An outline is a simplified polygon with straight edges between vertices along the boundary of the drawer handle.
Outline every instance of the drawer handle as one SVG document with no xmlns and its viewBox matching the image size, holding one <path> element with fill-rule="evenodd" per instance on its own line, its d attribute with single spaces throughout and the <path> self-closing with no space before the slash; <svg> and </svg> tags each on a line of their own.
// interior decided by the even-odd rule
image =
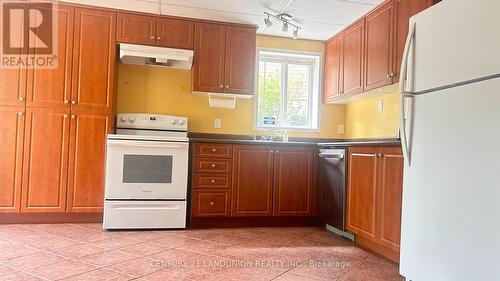
<svg viewBox="0 0 500 281">
<path fill-rule="evenodd" d="M 213 168 L 215 168 L 216 165 L 214 163 L 210 166 Z"/>
<path fill-rule="evenodd" d="M 217 150 L 218 149 L 214 148 L 213 147 L 212 152 L 216 152 Z"/>
<path fill-rule="evenodd" d="M 213 179 L 212 178 L 211 183 L 215 183 L 215 180 Z"/>
<path fill-rule="evenodd" d="M 212 201 L 208 204 L 210 204 L 210 206 L 214 206 L 215 204 L 216 203 Z"/>
</svg>

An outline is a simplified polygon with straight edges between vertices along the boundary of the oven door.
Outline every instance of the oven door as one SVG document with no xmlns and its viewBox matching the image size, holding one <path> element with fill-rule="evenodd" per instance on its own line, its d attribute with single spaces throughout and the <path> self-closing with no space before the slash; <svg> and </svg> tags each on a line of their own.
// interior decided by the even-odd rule
<svg viewBox="0 0 500 281">
<path fill-rule="evenodd" d="M 106 183 L 105 193 L 106 199 L 186 199 L 187 187 L 188 153 L 188 143 L 180 142 L 145 141 L 108 139 L 107 146 Z"/>
</svg>

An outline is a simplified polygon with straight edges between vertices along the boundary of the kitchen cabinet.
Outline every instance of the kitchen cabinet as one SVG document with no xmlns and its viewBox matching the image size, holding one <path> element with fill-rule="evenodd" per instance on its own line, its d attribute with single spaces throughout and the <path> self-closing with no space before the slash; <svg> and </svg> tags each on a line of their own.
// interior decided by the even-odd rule
<svg viewBox="0 0 500 281">
<path fill-rule="evenodd" d="M 119 12 L 117 15 L 117 29 L 116 38 L 118 42 L 136 44 L 149 45 L 153 45 L 172 48 L 193 49 L 194 33 L 194 22 L 187 20 L 162 17 L 157 17 L 132 13 L 125 13 Z"/>
<path fill-rule="evenodd" d="M 231 196 L 230 192 L 224 191 L 193 191 L 193 200 L 192 215 L 196 217 L 222 217 L 229 216 L 231 211 L 230 206 L 231 200 Z"/>
<path fill-rule="evenodd" d="M 72 112 L 71 119 L 69 154 L 68 188 L 67 193 L 67 212 L 102 212 L 104 197 L 105 160 L 106 140 L 107 135 L 111 130 L 111 125 L 112 119 L 110 113 L 98 113 L 82 111 L 80 112 Z"/>
<path fill-rule="evenodd" d="M 78 110 L 95 111 L 105 111 L 110 112 L 112 108 L 112 98 L 114 93 L 116 44 L 115 40 L 116 28 L 116 13 L 112 11 L 80 8 L 75 8 L 75 14 L 73 55 L 73 73 L 72 82 L 73 86 L 71 99 L 72 109 Z"/>
<path fill-rule="evenodd" d="M 366 16 L 365 30 L 366 34 L 365 51 L 365 66 L 364 91 L 368 91 L 373 89 L 392 84 L 395 73 L 394 66 L 392 62 L 394 45 L 393 40 L 394 28 L 393 24 L 394 10 L 393 2 L 391 1 L 377 8 Z"/>
<path fill-rule="evenodd" d="M 26 106 L 31 107 L 46 107 L 66 109 L 70 109 L 71 87 L 71 79 L 73 47 L 73 35 L 74 13 L 74 8 L 62 5 L 58 5 L 58 44 L 57 48 L 58 66 L 54 69 L 34 68 L 28 69 Z"/>
<path fill-rule="evenodd" d="M 5 106 L 0 106 L 0 131 L 0 159 L 0 213 L 11 212 L 20 212 L 20 204 L 22 173 L 24 132 L 25 112 L 25 107 Z"/>
<path fill-rule="evenodd" d="M 344 34 L 340 33 L 326 43 L 325 49 L 324 86 L 324 103 L 331 103 L 341 98 L 343 79 L 343 35 Z"/>
<path fill-rule="evenodd" d="M 349 147 L 349 164 L 347 198 L 347 229 L 357 235 L 355 241 L 360 245 L 370 249 L 397 262 L 399 258 L 400 234 L 404 160 L 400 147 L 372 146 L 368 147 Z"/>
<path fill-rule="evenodd" d="M 272 216 L 273 212 L 273 170 L 274 146 L 240 145 L 234 145 L 234 157 L 233 200 L 231 216 L 247 216 L 251 217 L 264 216 Z"/>
<path fill-rule="evenodd" d="M 344 45 L 343 52 L 343 88 L 342 97 L 351 96 L 363 92 L 364 78 L 364 70 L 365 66 L 364 62 L 365 30 L 365 19 L 362 18 L 346 29 L 343 33 L 343 41 Z"/>
<path fill-rule="evenodd" d="M 39 108 L 28 108 L 26 112 L 23 174 L 22 193 L 22 201 L 21 208 L 22 212 L 65 212 L 66 202 L 67 175 L 68 163 L 69 135 L 69 109 Z"/>
<path fill-rule="evenodd" d="M 234 26 L 209 23 L 196 23 L 195 25 L 194 54 L 194 59 L 192 76 L 193 84 L 193 91 L 252 95 L 254 91 L 255 61 L 256 47 L 256 28 Z"/>
<path fill-rule="evenodd" d="M 395 30 L 394 34 L 395 40 L 395 45 L 394 72 L 395 74 L 394 81 L 399 81 L 399 74 L 404 48 L 406 42 L 407 36 L 409 29 L 409 19 L 414 15 L 430 7 L 440 1 L 432 0 L 394 0 L 395 26 Z"/>
<path fill-rule="evenodd" d="M 27 72 L 25 68 L 19 68 L 15 69 L 0 69 L 0 106 L 25 106 L 26 92 L 26 86 Z"/>
<path fill-rule="evenodd" d="M 316 179 L 315 175 L 317 158 L 317 149 L 305 147 L 276 146 L 274 161 L 274 216 L 312 216 L 314 213 L 314 202 L 315 194 L 314 183 Z"/>
</svg>

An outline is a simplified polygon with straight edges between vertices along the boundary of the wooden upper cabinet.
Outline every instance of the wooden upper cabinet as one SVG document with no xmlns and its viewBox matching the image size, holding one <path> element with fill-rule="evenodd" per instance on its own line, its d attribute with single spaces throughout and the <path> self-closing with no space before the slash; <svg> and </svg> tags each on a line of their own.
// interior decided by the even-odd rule
<svg viewBox="0 0 500 281">
<path fill-rule="evenodd" d="M 69 130 L 69 109 L 32 108 L 28 108 L 26 114 L 23 175 L 22 194 L 22 201 L 21 208 L 22 212 L 65 212 L 66 200 L 67 179 Z"/>
<path fill-rule="evenodd" d="M 365 66 L 364 91 L 366 91 L 392 84 L 395 75 L 392 62 L 393 58 L 393 35 L 394 31 L 393 24 L 393 5 L 392 1 L 390 1 L 376 9 L 366 16 L 365 31 L 366 35 L 365 50 Z"/>
<path fill-rule="evenodd" d="M 377 196 L 378 174 L 378 165 L 377 156 L 380 150 L 379 147 L 353 147 L 349 149 L 349 164 L 347 196 L 347 219 L 346 228 L 350 231 L 365 238 L 375 242 L 377 237 L 376 228 Z"/>
<path fill-rule="evenodd" d="M 149 16 L 145 15 L 141 15 L 130 13 L 121 13 L 121 12 L 117 14 L 117 27 L 116 40 L 120 42 L 136 44 L 153 45 L 156 43 L 156 30 L 157 26 L 156 21 L 156 17 Z"/>
<path fill-rule="evenodd" d="M 435 3 L 440 2 L 435 0 L 394 0 L 395 26 L 395 47 L 394 70 L 395 75 L 394 80 L 395 82 L 399 80 L 399 73 L 402 60 L 402 57 L 407 36 L 409 29 L 409 19 L 414 15 L 422 11 L 431 6 Z"/>
<path fill-rule="evenodd" d="M 165 18 L 157 18 L 157 22 L 156 33 L 157 36 L 156 41 L 156 45 L 161 46 L 172 48 L 189 49 L 193 49 L 194 39 L 194 22 L 192 21 L 179 19 Z"/>
<path fill-rule="evenodd" d="M 234 158 L 233 156 L 234 165 L 232 201 L 232 206 L 231 215 L 239 217 L 244 216 L 252 217 L 259 216 L 272 216 L 273 210 L 273 154 L 273 146 L 237 145 L 233 147 Z"/>
<path fill-rule="evenodd" d="M 342 86 L 342 82 L 343 78 L 342 75 L 343 48 L 343 37 L 342 33 L 332 39 L 326 44 L 325 49 L 325 55 L 324 78 L 324 94 L 323 98 L 325 103 L 330 103 L 341 98 Z"/>
<path fill-rule="evenodd" d="M 316 149 L 304 147 L 277 146 L 274 161 L 274 216 L 310 216 L 314 215 L 314 208 L 315 188 L 314 190 L 315 175 Z"/>
<path fill-rule="evenodd" d="M 92 9 L 76 8 L 75 13 L 73 75 L 72 105 L 72 109 L 81 110 L 90 110 L 111 111 L 112 103 L 114 80 L 116 44 L 115 42 L 116 26 L 116 13 L 111 11 L 98 10 Z"/>
<path fill-rule="evenodd" d="M 364 79 L 364 53 L 365 23 L 365 19 L 363 18 L 346 29 L 343 33 L 344 38 L 343 61 L 343 96 L 349 96 L 363 92 Z"/>
<path fill-rule="evenodd" d="M 401 147 L 382 147 L 381 152 L 380 178 L 379 207 L 379 215 L 378 224 L 380 225 L 379 234 L 379 240 L 380 244 L 394 251 L 399 252 L 400 244 L 401 222 L 403 175 L 404 160 Z"/>
<path fill-rule="evenodd" d="M 225 26 L 209 23 L 195 23 L 194 59 L 192 73 L 193 91 L 212 92 L 222 92 L 224 87 L 224 71 L 225 49 Z"/>
<path fill-rule="evenodd" d="M 255 73 L 256 41 L 256 28 L 237 27 L 229 26 L 226 29 L 225 67 L 225 75 L 224 92 L 236 94 L 254 95 Z"/>
<path fill-rule="evenodd" d="M 58 59 L 58 65 L 56 69 L 32 68 L 28 70 L 27 96 L 26 103 L 27 107 L 49 107 L 54 108 L 69 109 L 71 96 L 71 79 L 73 47 L 74 8 L 62 5 L 58 5 L 58 41 L 57 53 Z"/>
<path fill-rule="evenodd" d="M 0 132 L 0 160 L 0 213 L 7 212 L 20 212 L 20 199 L 21 193 L 23 144 L 25 115 L 24 114 L 24 107 L 0 106 Z"/>
<path fill-rule="evenodd" d="M 67 203 L 67 212 L 102 212 L 104 197 L 105 162 L 106 138 L 107 134 L 111 129 L 111 115 L 106 113 L 102 114 L 83 112 L 75 112 L 76 114 L 71 116 L 71 131 L 70 140 L 69 163 Z"/>
</svg>

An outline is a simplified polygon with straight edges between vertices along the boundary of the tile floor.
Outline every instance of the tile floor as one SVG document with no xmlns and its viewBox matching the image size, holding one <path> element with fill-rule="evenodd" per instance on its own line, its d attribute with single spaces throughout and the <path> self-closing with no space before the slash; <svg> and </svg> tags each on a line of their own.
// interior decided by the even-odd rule
<svg viewBox="0 0 500 281">
<path fill-rule="evenodd" d="M 103 231 L 100 224 L 32 224 L 28 225 L 0 225 L 0 280 L 202 280 L 335 280 L 350 281 L 354 280 L 381 281 L 404 280 L 399 274 L 396 265 L 356 247 L 349 240 L 343 239 L 320 228 L 313 227 L 213 229 L 165 231 Z"/>
</svg>

